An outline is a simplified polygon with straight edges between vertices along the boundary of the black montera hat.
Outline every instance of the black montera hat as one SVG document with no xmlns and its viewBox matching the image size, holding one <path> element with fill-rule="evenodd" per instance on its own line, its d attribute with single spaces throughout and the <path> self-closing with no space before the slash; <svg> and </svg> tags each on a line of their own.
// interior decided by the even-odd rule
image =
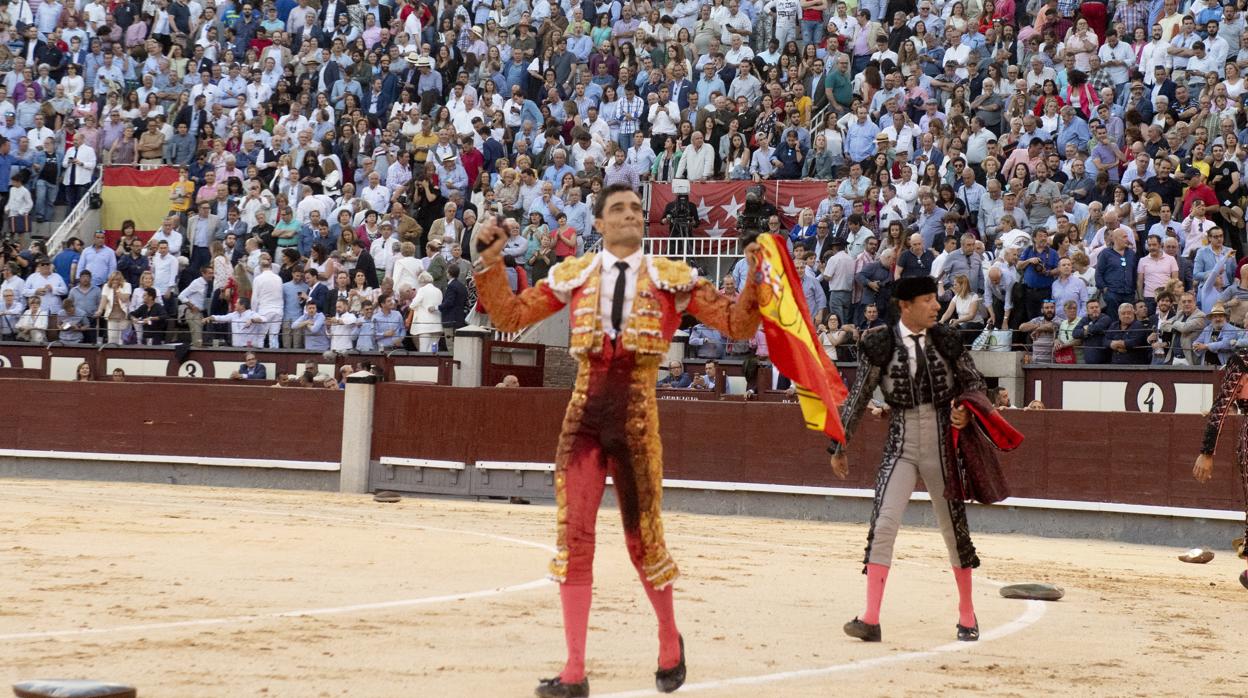
<svg viewBox="0 0 1248 698">
<path fill-rule="evenodd" d="M 937 285 L 935 279 L 929 276 L 902 278 L 895 283 L 892 296 L 899 301 L 911 301 L 920 296 L 938 293 Z"/>
</svg>

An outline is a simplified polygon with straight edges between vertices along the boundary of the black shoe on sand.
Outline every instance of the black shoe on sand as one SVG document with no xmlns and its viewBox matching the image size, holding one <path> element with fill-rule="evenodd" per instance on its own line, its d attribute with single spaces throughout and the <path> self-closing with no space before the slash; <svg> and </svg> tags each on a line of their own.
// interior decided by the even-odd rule
<svg viewBox="0 0 1248 698">
<path fill-rule="evenodd" d="M 968 627 L 957 623 L 957 641 L 972 642 L 978 641 L 980 634 L 978 623 L 976 617 L 974 626 Z"/>
<path fill-rule="evenodd" d="M 856 617 L 851 621 L 846 623 L 843 628 L 845 634 L 862 640 L 866 642 L 880 642 L 882 636 L 880 624 L 868 624 Z"/>
<path fill-rule="evenodd" d="M 684 683 L 686 679 L 686 666 L 683 636 L 680 636 L 680 661 L 675 667 L 668 669 L 660 669 L 655 672 L 656 688 L 660 693 L 671 693 L 679 689 Z"/>
<path fill-rule="evenodd" d="M 559 676 L 554 678 L 540 680 L 535 692 L 536 698 L 589 698 L 589 683 L 587 677 L 577 684 L 568 684 L 563 682 Z"/>
</svg>

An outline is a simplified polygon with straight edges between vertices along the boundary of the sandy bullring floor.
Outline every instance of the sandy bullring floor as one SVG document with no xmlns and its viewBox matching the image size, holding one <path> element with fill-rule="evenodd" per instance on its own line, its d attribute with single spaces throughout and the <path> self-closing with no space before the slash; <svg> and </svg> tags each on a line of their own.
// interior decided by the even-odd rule
<svg viewBox="0 0 1248 698">
<path fill-rule="evenodd" d="M 92 677 L 135 684 L 144 697 L 279 696 L 528 696 L 537 678 L 556 673 L 564 654 L 556 590 L 542 579 L 554 527 L 549 507 L 420 499 L 384 506 L 361 496 L 158 486 L 3 480 L 0 491 L 0 684 L 36 677 Z M 677 587 L 677 614 L 689 647 L 689 682 L 681 693 L 714 696 L 1142 695 L 1241 696 L 1246 693 L 1248 594 L 1235 579 L 1241 563 L 1225 550 L 1208 566 L 1184 565 L 1166 548 L 1006 536 L 977 535 L 985 576 L 1002 581 L 1052 581 L 1066 587 L 1067 599 L 1055 604 L 1004 600 L 984 581 L 975 594 L 984 640 L 975 645 L 954 642 L 955 596 L 939 536 L 928 530 L 904 530 L 883 611 L 884 643 L 872 646 L 842 636 L 840 625 L 861 610 L 863 526 L 669 514 L 669 544 L 686 574 Z M 594 696 L 651 696 L 655 646 L 652 614 L 627 560 L 614 511 L 603 510 L 588 663 Z"/>
</svg>

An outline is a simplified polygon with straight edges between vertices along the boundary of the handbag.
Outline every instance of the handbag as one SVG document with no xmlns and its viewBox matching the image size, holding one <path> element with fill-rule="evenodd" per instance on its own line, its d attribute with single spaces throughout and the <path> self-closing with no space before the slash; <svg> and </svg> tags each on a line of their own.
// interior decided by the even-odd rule
<svg viewBox="0 0 1248 698">
<path fill-rule="evenodd" d="M 137 333 L 133 326 L 130 326 L 121 334 L 121 344 L 126 345 L 136 345 L 138 342 Z"/>
<path fill-rule="evenodd" d="M 1075 364 L 1076 362 L 1075 348 L 1070 346 L 1062 347 L 1054 350 L 1053 359 L 1055 364 Z"/>
</svg>

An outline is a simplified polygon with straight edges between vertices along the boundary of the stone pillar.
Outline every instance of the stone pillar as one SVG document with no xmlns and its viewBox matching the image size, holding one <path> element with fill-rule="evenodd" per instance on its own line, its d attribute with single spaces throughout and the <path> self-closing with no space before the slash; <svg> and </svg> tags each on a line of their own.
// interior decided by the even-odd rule
<svg viewBox="0 0 1248 698">
<path fill-rule="evenodd" d="M 979 351 L 972 351 L 971 355 L 977 369 L 987 378 L 996 378 L 999 386 L 1008 389 L 1012 405 L 1016 407 L 1025 407 L 1022 403 L 1025 393 L 1024 369 L 1023 358 L 1024 352 L 1019 351 L 1003 352 Z"/>
<path fill-rule="evenodd" d="M 455 333 L 453 356 L 455 363 L 452 385 L 456 387 L 480 387 L 482 384 L 485 361 L 484 350 L 484 343 L 491 335 L 491 331 L 479 326 L 471 325 L 458 329 Z"/>
<path fill-rule="evenodd" d="M 687 348 L 689 337 L 689 333 L 682 330 L 677 330 L 674 334 L 670 343 L 666 358 L 666 363 L 669 364 L 673 361 L 679 361 L 683 362 L 687 354 Z"/>
<path fill-rule="evenodd" d="M 344 399 L 340 475 L 340 492 L 365 493 L 369 491 L 369 476 L 376 384 L 379 378 L 368 372 L 357 372 L 347 377 Z"/>
</svg>

